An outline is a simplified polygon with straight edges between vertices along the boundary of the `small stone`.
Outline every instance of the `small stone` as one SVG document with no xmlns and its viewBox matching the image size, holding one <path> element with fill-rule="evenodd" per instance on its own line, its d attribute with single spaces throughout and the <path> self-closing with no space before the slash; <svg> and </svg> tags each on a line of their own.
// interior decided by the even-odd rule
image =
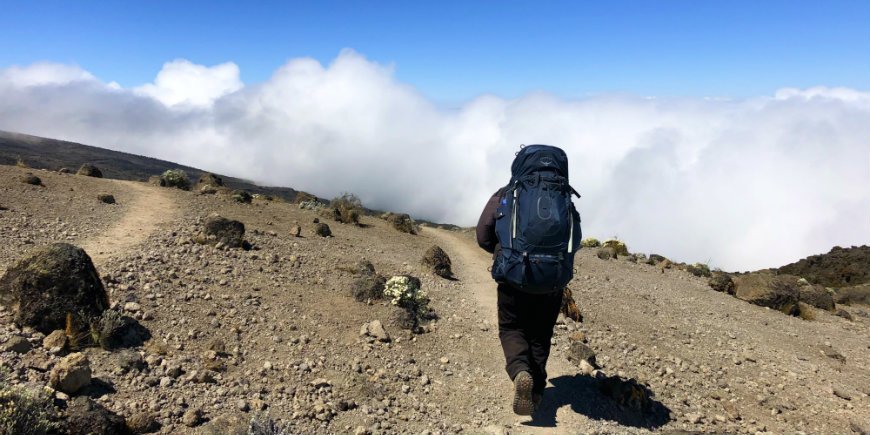
<svg viewBox="0 0 870 435">
<path fill-rule="evenodd" d="M 247 401 L 243 399 L 239 399 L 236 405 L 239 410 L 243 412 L 246 412 L 250 410 L 250 407 Z"/>
<path fill-rule="evenodd" d="M 848 392 L 841 388 L 835 387 L 833 389 L 833 394 L 836 396 L 846 400 L 852 400 L 852 396 Z"/>
<path fill-rule="evenodd" d="M 423 386 L 429 385 L 430 381 L 428 375 L 423 375 L 420 379 L 420 384 Z"/>
<path fill-rule="evenodd" d="M 32 349 L 32 345 L 25 338 L 18 336 L 14 336 L 0 346 L 0 351 L 5 352 L 13 352 L 21 354 L 27 353 Z"/>
<path fill-rule="evenodd" d="M 271 362 L 267 361 L 266 361 L 263 366 L 264 369 L 267 370 L 272 370 L 273 366 Z"/>
<path fill-rule="evenodd" d="M 127 419 L 127 428 L 134 434 L 142 434 L 156 432 L 160 427 L 153 414 L 146 412 L 141 412 L 133 415 Z"/>
<path fill-rule="evenodd" d="M 687 421 L 691 424 L 699 424 L 702 420 L 702 416 L 699 414 L 687 414 L 686 417 Z"/>
<path fill-rule="evenodd" d="M 182 423 L 189 427 L 194 427 L 201 423 L 202 419 L 202 411 L 196 407 L 185 412 L 182 417 Z"/>
<path fill-rule="evenodd" d="M 439 361 L 440 361 L 441 364 L 448 364 L 450 362 L 449 358 L 445 357 L 441 357 Z"/>
<path fill-rule="evenodd" d="M 53 388 L 68 394 L 73 394 L 85 386 L 91 384 L 91 369 L 88 358 L 83 353 L 73 353 L 62 359 L 55 366 L 50 373 L 49 380 L 49 385 Z"/>
<path fill-rule="evenodd" d="M 137 312 L 141 310 L 141 305 L 135 302 L 126 302 L 124 306 L 124 310 L 130 312 Z"/>
<path fill-rule="evenodd" d="M 55 330 L 48 335 L 44 338 L 42 343 L 44 348 L 49 350 L 55 348 L 65 349 L 68 344 L 68 339 L 66 335 L 64 330 Z"/>
<path fill-rule="evenodd" d="M 331 384 L 329 380 L 322 378 L 318 378 L 311 381 L 310 385 L 316 388 L 330 386 Z"/>
</svg>

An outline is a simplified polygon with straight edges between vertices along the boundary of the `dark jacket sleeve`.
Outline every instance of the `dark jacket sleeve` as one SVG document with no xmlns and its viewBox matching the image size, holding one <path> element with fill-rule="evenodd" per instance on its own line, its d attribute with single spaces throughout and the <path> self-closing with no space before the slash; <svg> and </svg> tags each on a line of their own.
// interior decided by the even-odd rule
<svg viewBox="0 0 870 435">
<path fill-rule="evenodd" d="M 490 253 L 494 252 L 498 243 L 495 231 L 495 221 L 496 211 L 499 205 L 501 191 L 497 191 L 487 202 L 479 219 L 476 229 L 476 234 L 478 245 L 483 249 Z"/>
</svg>

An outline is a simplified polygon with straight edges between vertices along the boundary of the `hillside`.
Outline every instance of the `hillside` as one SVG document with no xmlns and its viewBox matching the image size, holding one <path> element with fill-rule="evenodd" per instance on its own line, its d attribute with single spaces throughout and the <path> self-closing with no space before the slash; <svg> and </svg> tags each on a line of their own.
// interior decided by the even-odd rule
<svg viewBox="0 0 870 435">
<path fill-rule="evenodd" d="M 870 246 L 854 246 L 849 248 L 835 247 L 829 252 L 825 254 L 814 255 L 777 269 L 781 273 L 791 274 L 803 277 L 813 283 L 835 288 L 847 287 L 870 283 Z"/>
<path fill-rule="evenodd" d="M 207 171 L 166 161 L 67 141 L 51 139 L 11 132 L 0 131 L 0 164 L 13 165 L 21 158 L 27 166 L 38 169 L 57 170 L 61 168 L 67 168 L 74 171 L 85 163 L 91 163 L 100 168 L 106 178 L 136 181 L 146 181 L 152 176 L 161 174 L 168 169 L 183 169 L 192 180 L 196 180 Z M 284 187 L 266 187 L 241 179 L 220 175 L 228 187 L 281 198 L 291 202 L 296 198 L 297 190 Z"/>
<path fill-rule="evenodd" d="M 820 309 L 812 322 L 748 303 L 711 289 L 705 280 L 677 267 L 668 269 L 623 257 L 601 260 L 593 249 L 583 249 L 576 258 L 577 274 L 571 285 L 585 322 L 559 319 L 549 366 L 550 384 L 536 418 L 518 417 L 510 413 L 511 386 L 504 373 L 495 312 L 495 287 L 487 272 L 490 256 L 476 247 L 470 232 L 423 228 L 418 236 L 400 232 L 384 220 L 362 215 L 360 225 L 343 224 L 292 204 L 259 200 L 244 205 L 223 194 L 204 195 L 137 182 L 95 178 L 0 165 L 0 275 L 22 258 L 51 242 L 64 241 L 86 248 L 116 310 L 133 319 L 146 330 L 120 349 L 82 348 L 94 378 L 76 394 L 54 393 L 54 401 L 66 421 L 105 421 L 80 406 L 89 398 L 143 433 L 188 434 L 248 433 L 249 423 L 283 425 L 289 433 L 424 434 L 823 433 L 869 433 L 870 397 L 869 307 L 859 304 L 843 307 L 853 321 Z M 70 351 L 50 345 L 45 333 L 14 325 L 14 305 L 0 308 L 0 359 L 8 385 L 37 389 L 47 385 Z M 403 328 L 402 311 L 385 300 L 357 301 L 351 294 L 368 279 L 362 260 L 386 277 L 408 274 L 419 278 L 435 313 L 416 334 Z M 243 222 L 249 250 L 199 244 L 208 217 L 213 213 Z M 441 278 L 420 262 L 431 245 L 440 245 L 452 259 L 455 279 Z M 593 350 L 601 370 L 591 373 L 578 366 L 578 350 Z M 332 237 L 318 237 L 316 219 L 329 224 Z M 42 186 L 21 182 L 28 171 L 41 178 Z M 98 194 L 113 194 L 117 204 L 100 203 Z M 378 319 L 384 330 L 372 326 Z"/>
</svg>

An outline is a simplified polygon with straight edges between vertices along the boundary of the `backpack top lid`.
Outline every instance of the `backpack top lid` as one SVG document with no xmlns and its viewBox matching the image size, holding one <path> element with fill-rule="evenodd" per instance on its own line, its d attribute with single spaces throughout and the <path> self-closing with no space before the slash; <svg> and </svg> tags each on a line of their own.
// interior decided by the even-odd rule
<svg viewBox="0 0 870 435">
<path fill-rule="evenodd" d="M 554 172 L 568 179 L 568 161 L 566 153 L 561 149 L 554 146 L 538 144 L 525 146 L 518 152 L 511 166 L 512 177 L 516 179 L 537 171 L 545 170 Z"/>
</svg>

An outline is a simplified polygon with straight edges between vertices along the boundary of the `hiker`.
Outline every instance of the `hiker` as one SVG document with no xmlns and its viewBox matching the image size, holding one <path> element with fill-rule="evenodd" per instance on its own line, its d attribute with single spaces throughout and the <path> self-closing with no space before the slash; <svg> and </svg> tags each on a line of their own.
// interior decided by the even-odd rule
<svg viewBox="0 0 870 435">
<path fill-rule="evenodd" d="M 510 183 L 496 192 L 488 201 L 480 217 L 476 230 L 477 241 L 480 247 L 493 254 L 492 275 L 497 284 L 499 336 L 506 360 L 506 370 L 514 385 L 513 411 L 520 415 L 532 415 L 541 401 L 547 380 L 546 365 L 550 350 L 553 330 L 562 302 L 562 291 L 573 276 L 573 257 L 581 241 L 580 217 L 573 205 L 571 198 L 572 194 L 579 196 L 568 182 L 568 161 L 564 151 L 556 147 L 545 145 L 529 145 L 521 148 L 512 164 Z"/>
</svg>

